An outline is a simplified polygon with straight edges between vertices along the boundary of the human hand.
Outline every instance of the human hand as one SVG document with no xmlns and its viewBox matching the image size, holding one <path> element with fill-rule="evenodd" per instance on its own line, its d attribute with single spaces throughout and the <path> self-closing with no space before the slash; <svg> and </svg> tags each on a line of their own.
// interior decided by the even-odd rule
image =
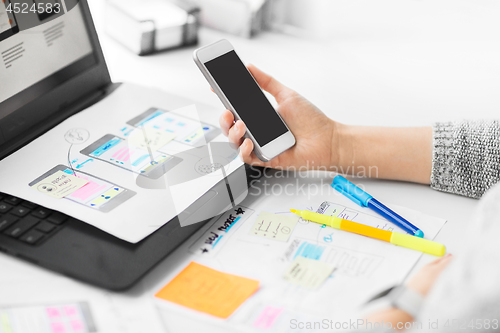
<svg viewBox="0 0 500 333">
<path fill-rule="evenodd" d="M 252 165 L 276 168 L 287 168 L 292 167 L 299 168 L 306 165 L 308 168 L 321 167 L 329 168 L 338 164 L 338 129 L 341 125 L 330 119 L 315 106 L 299 94 L 283 85 L 275 79 L 252 65 L 247 67 L 262 89 L 273 95 L 278 104 L 278 112 L 296 138 L 296 144 L 267 163 L 259 160 L 253 151 L 254 145 L 250 138 L 243 139 L 246 129 L 245 124 L 240 120 L 234 122 L 234 116 L 229 110 L 225 110 L 220 118 L 220 125 L 224 134 L 228 137 L 230 142 L 240 147 L 240 154 L 244 162 Z"/>
<path fill-rule="evenodd" d="M 426 296 L 434 284 L 437 278 L 448 265 L 453 255 L 449 254 L 426 265 L 418 272 L 413 276 L 407 284 L 407 288 L 414 290 L 424 296 Z M 402 323 L 412 322 L 415 319 L 409 314 L 403 310 L 391 307 L 392 308 L 383 309 L 371 314 L 365 318 L 367 321 L 373 323 L 391 323 L 394 328 L 401 331 L 405 326 L 398 326 Z"/>
<path fill-rule="evenodd" d="M 422 295 L 426 296 L 443 270 L 447 267 L 453 257 L 451 254 L 448 254 L 438 259 L 437 259 L 421 268 L 409 281 L 407 284 L 408 288 L 418 292 Z"/>
</svg>

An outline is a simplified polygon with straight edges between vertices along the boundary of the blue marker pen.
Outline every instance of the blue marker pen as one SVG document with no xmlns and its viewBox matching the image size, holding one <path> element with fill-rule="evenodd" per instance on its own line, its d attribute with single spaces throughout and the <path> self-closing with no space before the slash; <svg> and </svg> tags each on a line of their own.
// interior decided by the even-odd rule
<svg viewBox="0 0 500 333">
<path fill-rule="evenodd" d="M 333 180 L 331 186 L 335 189 L 349 198 L 360 206 L 367 207 L 373 210 L 407 232 L 417 237 L 423 238 L 424 235 L 422 231 L 399 215 L 378 201 L 342 176 L 338 175 Z"/>
</svg>

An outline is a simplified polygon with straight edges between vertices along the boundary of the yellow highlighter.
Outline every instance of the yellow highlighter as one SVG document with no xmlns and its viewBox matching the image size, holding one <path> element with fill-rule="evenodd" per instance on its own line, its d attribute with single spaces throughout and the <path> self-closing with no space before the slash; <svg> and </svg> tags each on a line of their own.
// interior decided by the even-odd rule
<svg viewBox="0 0 500 333">
<path fill-rule="evenodd" d="M 290 209 L 291 212 L 296 214 L 309 221 L 329 226 L 338 229 L 377 239 L 381 240 L 400 246 L 430 254 L 441 257 L 445 254 L 446 250 L 445 246 L 442 244 L 411 235 L 388 231 L 361 224 L 336 217 L 321 214 L 305 210 L 300 210 Z"/>
</svg>

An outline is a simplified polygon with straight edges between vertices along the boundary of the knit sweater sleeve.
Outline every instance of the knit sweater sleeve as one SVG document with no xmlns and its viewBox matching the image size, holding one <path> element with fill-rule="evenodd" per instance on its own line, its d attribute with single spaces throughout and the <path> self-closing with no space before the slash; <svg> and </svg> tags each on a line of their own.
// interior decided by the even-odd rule
<svg viewBox="0 0 500 333">
<path fill-rule="evenodd" d="M 438 190 L 475 198 L 479 198 L 492 186 L 500 181 L 500 123 L 497 119 L 490 121 L 468 121 L 436 123 L 433 128 L 433 152 L 431 182 L 431 188 Z"/>
</svg>

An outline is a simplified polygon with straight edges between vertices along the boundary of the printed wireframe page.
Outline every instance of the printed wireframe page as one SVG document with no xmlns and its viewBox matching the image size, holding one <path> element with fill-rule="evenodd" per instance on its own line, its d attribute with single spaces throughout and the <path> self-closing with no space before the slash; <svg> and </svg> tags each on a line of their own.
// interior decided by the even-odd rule
<svg viewBox="0 0 500 333">
<path fill-rule="evenodd" d="M 229 145 L 217 127 L 206 122 L 200 121 L 196 105 L 182 105 L 172 108 L 172 101 L 167 100 L 161 91 L 124 84 L 106 99 L 68 119 L 50 131 L 0 162 L 0 174 L 7 175 L 0 185 L 0 190 L 7 193 L 68 214 L 129 242 L 138 242 L 162 226 L 183 211 L 225 177 L 242 165 L 237 151 Z"/>
</svg>

